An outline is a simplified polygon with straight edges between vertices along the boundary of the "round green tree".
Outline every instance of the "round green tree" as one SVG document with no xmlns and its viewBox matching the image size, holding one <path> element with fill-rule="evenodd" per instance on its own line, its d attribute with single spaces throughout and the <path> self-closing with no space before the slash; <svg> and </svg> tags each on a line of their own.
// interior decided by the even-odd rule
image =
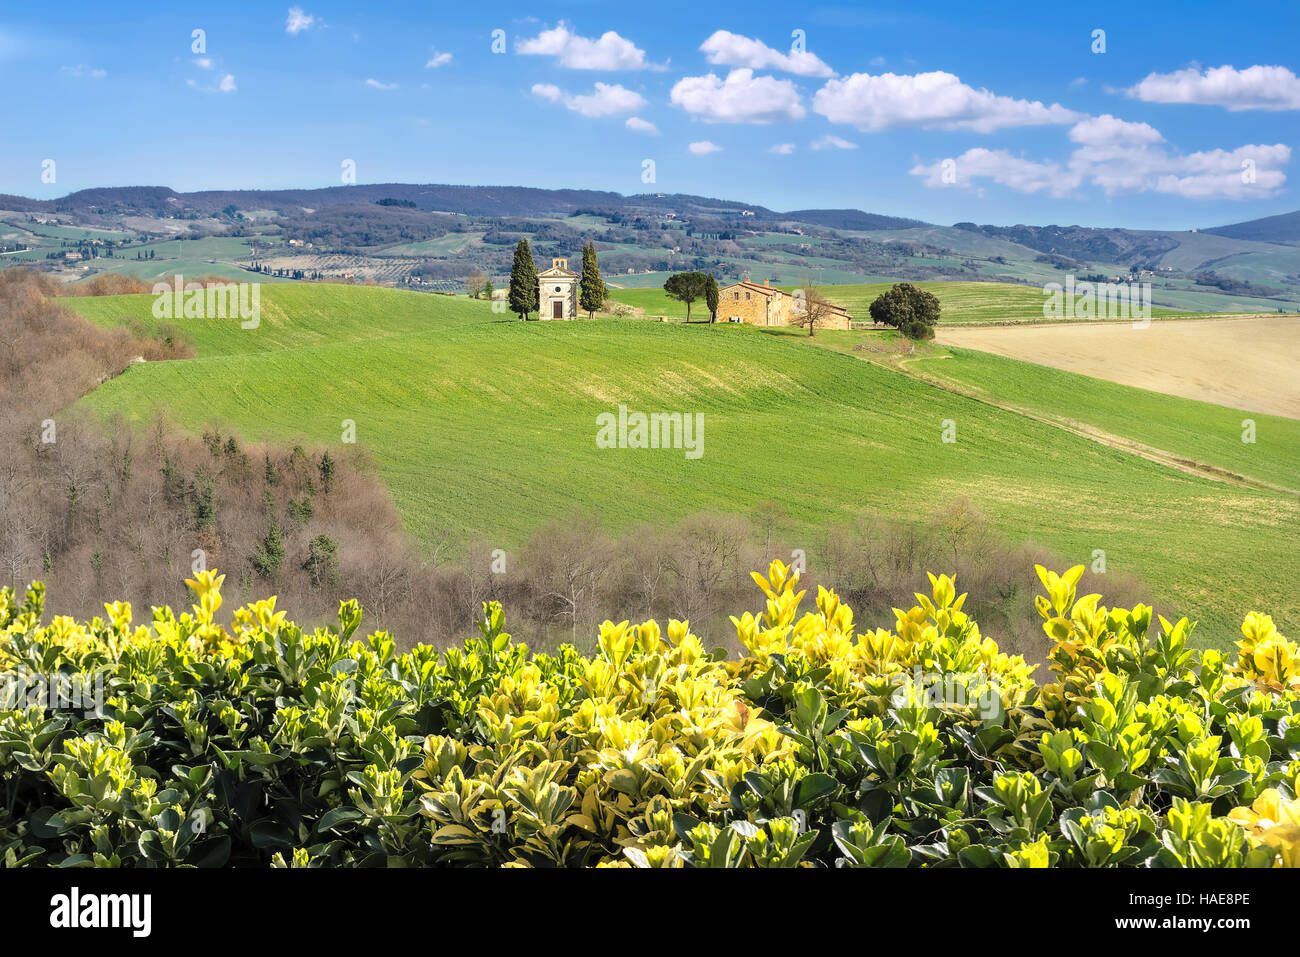
<svg viewBox="0 0 1300 957">
<path fill-rule="evenodd" d="M 910 339 L 933 339 L 933 326 L 939 322 L 941 308 L 938 299 L 932 294 L 909 283 L 904 282 L 895 284 L 870 304 L 869 311 L 874 322 L 896 328 Z"/>
</svg>

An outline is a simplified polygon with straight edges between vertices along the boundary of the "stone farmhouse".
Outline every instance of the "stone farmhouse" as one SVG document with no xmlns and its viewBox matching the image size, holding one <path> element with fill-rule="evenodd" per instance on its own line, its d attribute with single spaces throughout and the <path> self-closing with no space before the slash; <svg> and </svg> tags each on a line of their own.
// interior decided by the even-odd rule
<svg viewBox="0 0 1300 957">
<path fill-rule="evenodd" d="M 566 258 L 553 258 L 551 267 L 537 273 L 539 288 L 538 302 L 539 308 L 539 318 L 543 320 L 559 319 L 568 320 L 575 319 L 578 315 L 578 291 L 580 274 L 569 271 Z"/>
<path fill-rule="evenodd" d="M 717 315 L 718 321 L 741 322 L 763 326 L 786 326 L 798 317 L 802 304 L 800 297 L 786 293 L 770 285 L 767 279 L 762 285 L 746 280 L 720 287 Z M 817 323 L 817 328 L 847 330 L 851 328 L 851 316 L 844 308 L 826 303 L 826 313 Z"/>
<path fill-rule="evenodd" d="M 770 279 L 760 284 L 743 280 L 719 288 L 718 321 L 745 323 L 763 326 L 787 326 L 798 318 L 802 304 L 800 297 L 787 293 L 770 285 Z M 579 317 L 579 291 L 581 275 L 568 269 L 566 258 L 553 258 L 551 267 L 538 272 L 538 313 L 541 320 L 571 320 Z M 818 328 L 846 330 L 851 328 L 851 316 L 844 308 L 827 303 L 823 317 L 817 322 Z"/>
</svg>

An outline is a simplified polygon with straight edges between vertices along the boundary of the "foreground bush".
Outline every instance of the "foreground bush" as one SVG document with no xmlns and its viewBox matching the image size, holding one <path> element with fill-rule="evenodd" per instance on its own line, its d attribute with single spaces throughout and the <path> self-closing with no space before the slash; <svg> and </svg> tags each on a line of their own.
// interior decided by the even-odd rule
<svg viewBox="0 0 1300 957">
<path fill-rule="evenodd" d="M 505 633 L 501 607 L 486 605 L 480 636 L 443 653 L 424 645 L 400 656 L 386 632 L 356 639 L 361 613 L 353 601 L 341 605 L 338 627 L 302 633 L 270 599 L 237 610 L 229 627 L 217 623 L 222 578 L 205 572 L 190 583 L 198 601 L 186 614 L 158 607 L 145 627 L 120 603 L 85 625 L 60 616 L 42 626 L 43 588 L 33 584 L 20 605 L 11 590 L 0 591 L 0 670 L 10 697 L 0 712 L 0 854 L 6 865 L 103 866 L 855 866 L 1295 866 L 1300 864 L 1300 708 L 1297 650 L 1264 615 L 1248 615 L 1236 659 L 1186 648 L 1191 623 L 1154 618 L 1150 608 L 1105 609 L 1096 595 L 1075 596 L 1081 566 L 1061 576 L 1038 569 L 1047 594 L 1036 600 L 1051 642 L 1051 682 L 1039 688 L 1022 658 L 1006 656 L 964 612 L 952 580 L 941 575 L 890 630 L 855 632 L 852 611 L 826 590 L 802 616 L 796 575 L 778 562 L 756 580 L 766 596 L 766 611 L 733 619 L 747 656 L 735 662 L 708 653 L 685 622 L 603 625 L 593 658 L 563 646 L 556 655 L 534 655 Z M 49 700 L 60 685 L 80 701 Z"/>
</svg>

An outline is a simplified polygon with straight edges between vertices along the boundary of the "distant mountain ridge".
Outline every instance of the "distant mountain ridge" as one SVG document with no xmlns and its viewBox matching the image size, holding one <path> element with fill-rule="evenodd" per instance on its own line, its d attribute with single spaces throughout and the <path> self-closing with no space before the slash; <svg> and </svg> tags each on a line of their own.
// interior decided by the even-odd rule
<svg viewBox="0 0 1300 957">
<path fill-rule="evenodd" d="M 530 187 L 387 183 L 284 190 L 217 190 L 182 193 L 166 187 L 149 186 L 89 188 L 50 201 L 0 194 L 0 208 L 29 212 L 77 212 L 100 211 L 110 214 L 174 215 L 184 211 L 206 216 L 234 205 L 242 209 L 268 209 L 282 213 L 390 199 L 414 203 L 420 210 L 495 217 L 518 217 L 571 214 L 582 209 L 621 211 L 635 209 L 678 214 L 745 214 L 763 222 L 792 221 L 839 229 L 890 229 L 929 225 L 921 221 L 868 213 L 854 209 L 808 209 L 782 213 L 759 205 L 687 194 L 657 193 L 626 195 L 610 191 L 578 189 L 546 189 Z"/>
<path fill-rule="evenodd" d="M 174 215 L 183 211 L 205 216 L 234 205 L 242 209 L 269 209 L 281 213 L 387 199 L 411 202 L 421 210 L 494 217 L 569 215 L 586 208 L 619 211 L 638 209 L 682 214 L 747 214 L 762 222 L 799 222 L 823 228 L 860 231 L 906 229 L 934 225 L 921 220 L 877 214 L 851 208 L 778 211 L 758 205 L 694 195 L 655 193 L 626 195 L 612 191 L 504 186 L 390 183 L 276 190 L 213 190 L 182 192 L 159 186 L 103 187 L 80 190 L 51 201 L 0 193 L 0 208 L 24 212 L 87 212 L 95 210 L 116 214 Z M 953 227 L 1009 240 L 1049 254 L 1105 257 L 1114 261 L 1158 252 L 1141 230 L 1099 227 L 1059 226 L 997 226 L 960 222 Z M 1269 242 L 1300 242 L 1300 211 L 1200 230 L 1218 236 Z"/>
<path fill-rule="evenodd" d="M 1300 242 L 1300 210 L 1218 227 L 1213 227 L 1201 231 L 1230 238 L 1269 242 Z"/>
<path fill-rule="evenodd" d="M 955 224 L 954 228 L 1010 241 L 1042 253 L 1084 260 L 1128 263 L 1152 261 L 1178 246 L 1178 241 L 1166 235 L 1150 235 L 1134 230 L 1072 226 L 1036 226 L 1020 225 L 1004 227 L 963 222 Z"/>
<path fill-rule="evenodd" d="M 833 229 L 860 230 L 859 231 L 905 229 L 933 225 L 919 220 L 869 213 L 854 209 L 803 209 L 782 214 L 783 218 Z"/>
</svg>

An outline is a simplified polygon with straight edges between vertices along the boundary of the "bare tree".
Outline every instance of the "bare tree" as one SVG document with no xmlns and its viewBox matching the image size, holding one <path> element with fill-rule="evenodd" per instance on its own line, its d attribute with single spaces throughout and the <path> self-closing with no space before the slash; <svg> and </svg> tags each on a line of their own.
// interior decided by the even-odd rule
<svg viewBox="0 0 1300 957">
<path fill-rule="evenodd" d="M 836 310 L 832 303 L 822 295 L 813 277 L 809 276 L 805 280 L 803 286 L 794 293 L 795 304 L 789 324 L 802 328 L 808 328 L 810 338 L 815 334 L 816 325 L 825 323 Z"/>
<path fill-rule="evenodd" d="M 29 483 L 19 481 L 0 489 L 0 541 L 0 565 L 8 574 L 10 586 L 18 591 L 26 583 L 23 579 L 41 553 L 41 539 L 45 524 L 40 499 L 33 494 Z"/>
<path fill-rule="evenodd" d="M 363 609 L 372 618 L 372 624 L 384 628 L 396 606 L 409 598 L 411 587 L 410 563 L 406 556 L 386 548 L 380 548 L 367 556 L 367 560 L 361 565 L 365 570 L 353 578 L 354 587 L 359 593 Z"/>
<path fill-rule="evenodd" d="M 594 519 L 580 518 L 567 523 L 551 525 L 541 530 L 530 543 L 521 560 L 536 582 L 539 593 L 553 608 L 559 608 L 558 617 L 569 619 L 571 640 L 576 642 L 580 622 L 585 626 L 599 588 L 610 571 L 612 550 L 611 544 Z"/>
<path fill-rule="evenodd" d="M 746 570 L 741 569 L 742 547 L 752 534 L 749 525 L 742 517 L 705 513 L 684 521 L 680 529 L 684 540 L 670 553 L 669 564 L 679 582 L 676 592 L 682 604 L 680 617 L 698 621 L 701 632 L 707 635 L 709 621 L 715 610 L 715 597 L 719 590 L 736 582 Z"/>
<path fill-rule="evenodd" d="M 465 284 L 465 290 L 470 299 L 481 299 L 487 289 L 489 278 L 487 274 L 482 270 L 476 270 L 467 277 Z"/>
<path fill-rule="evenodd" d="M 624 580 L 628 586 L 630 600 L 635 601 L 645 619 L 654 617 L 670 571 L 670 549 L 663 534 L 649 526 L 643 526 L 630 533 L 622 545 Z"/>
</svg>

